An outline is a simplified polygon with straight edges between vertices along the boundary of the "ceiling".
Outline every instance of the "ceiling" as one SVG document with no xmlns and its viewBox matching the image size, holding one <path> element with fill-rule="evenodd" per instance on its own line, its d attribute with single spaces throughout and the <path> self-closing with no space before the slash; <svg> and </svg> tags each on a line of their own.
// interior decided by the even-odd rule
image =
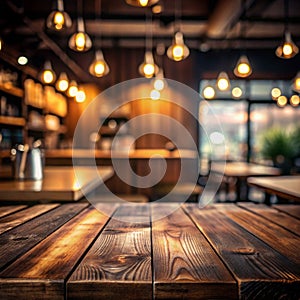
<svg viewBox="0 0 300 300">
<path fill-rule="evenodd" d="M 275 49 L 282 39 L 285 21 L 284 0 L 165 0 L 160 0 L 161 12 L 156 14 L 152 12 L 151 8 L 141 8 L 130 6 L 123 0 L 64 0 L 65 11 L 69 13 L 73 22 L 72 27 L 64 32 L 52 32 L 45 28 L 45 20 L 56 4 L 56 0 L 2 0 L 0 4 L 0 35 L 10 49 L 8 56 L 14 53 L 25 53 L 31 57 L 35 67 L 39 67 L 46 56 L 57 60 L 66 65 L 78 76 L 86 80 L 90 79 L 89 75 L 77 63 L 78 55 L 68 48 L 68 38 L 76 29 L 76 20 L 78 15 L 82 15 L 86 24 L 86 30 L 93 40 L 94 48 L 112 49 L 134 48 L 143 49 L 145 45 L 145 36 L 152 37 L 154 49 L 157 45 L 170 45 L 175 28 L 183 32 L 186 43 L 190 48 L 201 52 L 225 49 L 236 49 L 246 47 L 256 49 Z M 294 41 L 299 47 L 300 39 L 300 0 L 289 0 L 288 25 Z"/>
</svg>

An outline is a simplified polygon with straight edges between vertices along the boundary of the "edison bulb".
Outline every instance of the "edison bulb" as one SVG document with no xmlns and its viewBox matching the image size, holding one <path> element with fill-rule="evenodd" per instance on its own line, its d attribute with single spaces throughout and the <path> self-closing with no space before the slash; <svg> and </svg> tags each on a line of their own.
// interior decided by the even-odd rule
<svg viewBox="0 0 300 300">
<path fill-rule="evenodd" d="M 95 74 L 99 75 L 99 76 L 103 74 L 105 71 L 105 66 L 103 62 L 97 62 L 94 67 L 94 70 Z"/>
<path fill-rule="evenodd" d="M 214 87 L 208 86 L 204 88 L 203 93 L 204 98 L 209 99 L 213 99 L 215 96 L 215 90 L 212 88 Z"/>
<path fill-rule="evenodd" d="M 50 70 L 45 70 L 43 73 L 43 81 L 48 84 L 53 82 L 54 78 L 53 72 Z"/>
<path fill-rule="evenodd" d="M 151 99 L 154 100 L 158 100 L 160 97 L 160 92 L 156 90 L 152 90 L 150 94 Z"/>
<path fill-rule="evenodd" d="M 286 105 L 288 101 L 286 96 L 280 96 L 277 101 L 278 106 L 282 107 Z"/>
<path fill-rule="evenodd" d="M 293 106 L 298 106 L 300 102 L 300 99 L 298 95 L 292 95 L 290 99 L 290 104 Z"/>
<path fill-rule="evenodd" d="M 246 74 L 250 72 L 250 67 L 249 65 L 245 63 L 240 63 L 242 64 L 239 64 L 238 68 L 238 72 L 241 74 Z"/>
<path fill-rule="evenodd" d="M 72 85 L 69 87 L 68 94 L 70 97 L 75 97 L 78 91 L 78 89 L 76 85 Z"/>
<path fill-rule="evenodd" d="M 144 65 L 143 70 L 144 73 L 146 77 L 152 77 L 155 71 L 155 68 L 153 64 L 150 64 L 148 63 Z"/>
<path fill-rule="evenodd" d="M 217 85 L 220 90 L 223 91 L 227 90 L 229 86 L 228 80 L 224 78 L 222 78 L 219 80 L 218 81 Z"/>
<path fill-rule="evenodd" d="M 278 88 L 273 88 L 271 92 L 272 99 L 275 100 L 280 96 L 281 96 L 281 90 Z"/>
<path fill-rule="evenodd" d="M 241 88 L 237 87 L 236 87 L 232 89 L 232 96 L 235 98 L 240 98 L 242 96 L 242 92 Z"/>
<path fill-rule="evenodd" d="M 148 0 L 139 0 L 140 5 L 144 7 L 148 5 Z"/>
<path fill-rule="evenodd" d="M 63 79 L 59 81 L 58 84 L 58 89 L 61 91 L 66 91 L 68 89 L 69 83 L 67 80 Z"/>
<path fill-rule="evenodd" d="M 179 45 L 175 45 L 173 48 L 173 51 L 172 51 L 174 59 L 176 60 L 180 60 L 183 56 L 183 47 Z"/>
<path fill-rule="evenodd" d="M 81 103 L 85 101 L 86 97 L 86 95 L 84 91 L 80 90 L 76 93 L 76 94 L 75 98 L 76 102 Z"/>
<path fill-rule="evenodd" d="M 65 20 L 63 15 L 60 11 L 56 11 L 53 20 L 54 25 L 57 30 L 61 30 L 62 29 L 65 22 Z"/>
<path fill-rule="evenodd" d="M 79 50 L 83 50 L 85 46 L 86 41 L 85 36 L 86 35 L 82 32 L 78 32 L 76 35 L 75 40 L 76 48 Z"/>
<path fill-rule="evenodd" d="M 283 50 L 282 50 L 284 55 L 287 56 L 291 55 L 293 51 L 291 44 L 287 43 L 286 42 L 283 46 Z"/>
</svg>

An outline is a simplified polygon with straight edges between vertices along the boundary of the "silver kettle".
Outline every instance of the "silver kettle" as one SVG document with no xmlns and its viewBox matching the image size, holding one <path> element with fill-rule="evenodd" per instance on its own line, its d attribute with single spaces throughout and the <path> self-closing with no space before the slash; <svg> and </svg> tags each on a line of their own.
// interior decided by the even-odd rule
<svg viewBox="0 0 300 300">
<path fill-rule="evenodd" d="M 33 143 L 31 148 L 28 144 L 22 145 L 21 144 L 11 150 L 11 158 L 13 165 L 13 175 L 15 179 L 22 180 L 30 179 L 31 180 L 40 180 L 43 178 L 44 162 L 43 153 L 41 149 L 39 148 L 40 144 L 41 144 L 39 140 Z"/>
</svg>

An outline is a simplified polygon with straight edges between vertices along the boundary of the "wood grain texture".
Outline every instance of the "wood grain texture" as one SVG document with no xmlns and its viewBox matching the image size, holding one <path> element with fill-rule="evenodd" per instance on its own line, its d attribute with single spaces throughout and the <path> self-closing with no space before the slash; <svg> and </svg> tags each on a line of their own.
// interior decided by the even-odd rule
<svg viewBox="0 0 300 300">
<path fill-rule="evenodd" d="M 58 206 L 60 204 L 50 204 L 42 205 L 43 204 L 39 205 L 33 206 L 21 211 L 19 211 L 15 213 L 0 219 L 0 234 L 13 228 L 17 226 L 46 212 Z"/>
<path fill-rule="evenodd" d="M 293 218 L 290 216 L 286 214 L 268 206 L 264 205 L 259 205 L 252 203 L 239 203 L 239 206 L 248 210 L 268 220 L 281 226 L 299 236 L 300 234 L 300 220 Z"/>
<path fill-rule="evenodd" d="M 286 205 L 282 205 L 278 204 L 280 205 L 273 205 L 272 207 L 278 210 L 286 213 L 296 218 L 300 219 L 300 205 L 291 205 L 293 204 Z"/>
<path fill-rule="evenodd" d="M 262 241 L 234 222 L 226 213 L 225 207 L 234 207 L 234 205 L 229 204 L 224 206 L 224 210 L 218 209 L 219 205 L 209 206 L 203 209 L 197 209 L 191 205 L 184 205 L 185 209 L 198 227 L 204 234 L 238 281 L 239 289 L 239 299 L 279 299 L 286 297 L 285 299 L 297 299 L 300 295 L 299 285 L 300 279 L 300 267 L 293 262 L 273 249 Z M 248 221 L 248 227 L 252 227 L 251 218 Z M 248 298 L 249 292 L 251 290 L 251 297 Z M 236 211 L 243 211 L 240 207 Z"/>
<path fill-rule="evenodd" d="M 18 257 L 25 253 L 73 217 L 86 207 L 89 205 L 85 203 L 79 204 L 76 205 L 66 204 L 56 208 L 45 214 L 23 224 L 11 230 L 4 233 L 0 236 L 0 270 L 2 269 Z"/>
<path fill-rule="evenodd" d="M 67 284 L 67 299 L 152 299 L 152 283 L 151 254 L 150 221 L 148 205 L 138 204 L 133 205 L 123 205 L 117 211 L 75 271 L 70 278 Z M 140 223 L 134 223 L 138 219 Z"/>
<path fill-rule="evenodd" d="M 263 217 L 257 215 L 242 209 L 234 205 L 229 206 L 221 204 L 217 206 L 219 210 L 223 212 L 226 210 L 226 215 L 228 216 L 235 222 L 246 229 L 246 230 L 262 240 L 267 244 L 280 253 L 288 258 L 296 264 L 300 272 L 300 257 L 299 253 L 300 245 L 300 240 L 298 236 L 276 224 L 271 222 Z"/>
<path fill-rule="evenodd" d="M 36 299 L 36 295 L 44 288 L 45 292 L 42 299 L 64 299 L 64 284 L 65 280 L 89 246 L 102 229 L 109 217 L 101 213 L 91 206 L 76 216 L 38 244 L 0 273 L 1 281 L 1 285 L 7 292 L 11 286 L 15 290 L 14 296 L 10 290 L 10 297 L 22 295 L 28 299 Z M 31 280 L 33 284 L 30 290 L 29 286 L 24 288 L 24 282 L 27 282 Z M 0 295 L 1 299 L 5 298 L 9 295 L 0 290 Z M 111 214 L 114 210 L 114 206 L 110 206 Z"/>
<path fill-rule="evenodd" d="M 25 208 L 28 206 L 25 205 L 15 205 L 11 206 L 4 206 L 0 207 L 0 218 L 15 212 Z"/>
<path fill-rule="evenodd" d="M 154 290 L 156 299 L 233 299 L 237 298 L 237 286 L 235 281 L 224 265 L 205 238 L 180 208 L 176 211 L 164 218 L 154 222 L 152 226 L 153 254 L 153 265 L 155 266 L 154 279 Z M 153 207 L 152 215 L 155 217 L 157 211 L 160 215 L 163 210 L 169 211 L 169 205 L 161 204 Z"/>
</svg>

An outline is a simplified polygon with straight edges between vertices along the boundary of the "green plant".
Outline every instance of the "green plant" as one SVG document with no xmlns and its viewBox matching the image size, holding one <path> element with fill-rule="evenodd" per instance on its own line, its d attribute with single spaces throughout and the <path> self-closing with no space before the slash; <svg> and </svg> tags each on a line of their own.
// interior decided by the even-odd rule
<svg viewBox="0 0 300 300">
<path fill-rule="evenodd" d="M 298 148 L 295 143 L 294 138 L 294 132 L 290 133 L 283 129 L 279 128 L 272 128 L 264 133 L 262 140 L 262 148 L 261 153 L 264 158 L 271 159 L 274 165 L 281 168 L 283 174 L 288 174 L 292 166 L 293 159 L 297 153 Z"/>
<path fill-rule="evenodd" d="M 300 157 L 300 126 L 296 127 L 292 134 L 292 139 L 295 149 L 295 157 Z"/>
</svg>

